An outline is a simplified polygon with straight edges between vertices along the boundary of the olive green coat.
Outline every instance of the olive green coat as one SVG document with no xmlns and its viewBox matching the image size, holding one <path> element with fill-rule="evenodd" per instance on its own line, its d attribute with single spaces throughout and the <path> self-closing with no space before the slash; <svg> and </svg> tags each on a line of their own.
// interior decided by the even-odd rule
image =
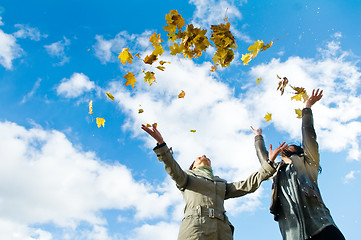
<svg viewBox="0 0 361 240">
<path fill-rule="evenodd" d="M 178 240 L 229 240 L 233 239 L 233 227 L 225 214 L 224 203 L 224 199 L 239 197 L 255 191 L 260 186 L 261 182 L 267 179 L 275 173 L 275 169 L 267 163 L 262 164 L 260 169 L 252 174 L 244 181 L 228 183 L 223 179 L 216 176 L 212 179 L 202 172 L 196 171 L 183 171 L 174 159 L 172 155 L 172 150 L 167 147 L 165 143 L 158 146 L 154 149 L 159 161 L 163 162 L 166 171 L 176 183 L 182 194 L 186 204 L 184 210 L 184 217 L 181 223 L 178 238 Z"/>
</svg>

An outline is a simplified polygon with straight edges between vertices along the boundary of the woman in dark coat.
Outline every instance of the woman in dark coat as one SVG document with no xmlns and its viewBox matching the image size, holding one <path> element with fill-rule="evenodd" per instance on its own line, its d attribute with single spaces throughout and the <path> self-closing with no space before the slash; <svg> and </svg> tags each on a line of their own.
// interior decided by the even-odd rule
<svg viewBox="0 0 361 240">
<path fill-rule="evenodd" d="M 307 100 L 306 105 L 302 112 L 302 142 L 303 148 L 296 145 L 290 145 L 281 152 L 281 157 L 282 161 L 274 167 L 278 170 L 273 179 L 272 200 L 270 209 L 276 221 L 278 221 L 281 233 L 284 240 L 303 240 L 307 239 L 314 240 L 343 240 L 345 239 L 340 231 L 334 222 L 328 209 L 323 202 L 318 185 L 318 177 L 320 166 L 319 152 L 313 122 L 313 117 L 311 109 L 312 105 L 322 98 L 322 91 L 318 91 L 313 90 L 311 97 Z M 255 134 L 255 145 L 258 157 L 262 165 L 267 157 L 267 151 L 265 147 L 261 129 L 256 130 L 252 129 Z"/>
<path fill-rule="evenodd" d="M 274 150 L 270 145 L 269 162 L 264 162 L 259 170 L 250 175 L 245 181 L 242 181 L 229 183 L 225 180 L 213 175 L 210 159 L 204 155 L 196 159 L 189 170 L 184 171 L 173 158 L 171 149 L 168 148 L 156 126 L 154 124 L 152 129 L 142 125 L 142 129 L 145 131 L 157 141 L 157 145 L 154 149 L 159 161 L 163 162 L 166 171 L 176 183 L 176 185 L 181 192 L 185 201 L 184 217 L 181 223 L 178 236 L 178 240 L 233 240 L 233 227 L 225 214 L 224 203 L 224 199 L 239 197 L 255 191 L 260 186 L 261 182 L 267 179 L 275 173 L 275 169 L 271 165 L 276 157 L 286 146 L 284 143 Z"/>
</svg>

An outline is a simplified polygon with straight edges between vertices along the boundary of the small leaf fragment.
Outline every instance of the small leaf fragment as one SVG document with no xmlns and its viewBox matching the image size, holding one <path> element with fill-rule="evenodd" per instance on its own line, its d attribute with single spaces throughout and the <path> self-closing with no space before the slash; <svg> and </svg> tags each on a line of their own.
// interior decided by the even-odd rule
<svg viewBox="0 0 361 240">
<path fill-rule="evenodd" d="M 89 114 L 93 114 L 93 111 L 92 100 L 90 100 L 89 105 Z"/>
<path fill-rule="evenodd" d="M 114 98 L 111 93 L 106 93 L 107 97 L 114 101 Z"/>
<path fill-rule="evenodd" d="M 271 113 L 267 113 L 264 118 L 266 121 L 267 122 L 272 120 L 272 114 Z"/>
<path fill-rule="evenodd" d="M 190 132 L 195 133 L 197 131 L 195 130 L 190 130 Z"/>
<path fill-rule="evenodd" d="M 260 78 L 257 78 L 256 84 L 259 84 L 262 80 L 261 76 Z"/>
<path fill-rule="evenodd" d="M 213 72 L 215 72 L 217 70 L 217 66 L 215 65 L 211 66 L 211 67 L 210 71 Z"/>
<path fill-rule="evenodd" d="M 185 97 L 185 93 L 182 89 L 181 92 L 178 96 L 178 98 L 184 98 Z"/>
<path fill-rule="evenodd" d="M 252 60 L 252 56 L 251 53 L 246 53 L 248 54 L 242 54 L 242 56 L 241 60 L 242 60 L 244 65 L 248 65 L 248 63 Z"/>
<path fill-rule="evenodd" d="M 138 111 L 138 114 L 140 114 L 144 112 L 144 111 L 141 107 Z"/>
<path fill-rule="evenodd" d="M 99 129 L 101 126 L 106 127 L 104 126 L 105 122 L 105 119 L 103 118 L 96 118 L 96 123 Z"/>
<path fill-rule="evenodd" d="M 165 67 L 163 66 L 157 66 L 156 68 L 162 71 L 164 71 Z"/>
</svg>

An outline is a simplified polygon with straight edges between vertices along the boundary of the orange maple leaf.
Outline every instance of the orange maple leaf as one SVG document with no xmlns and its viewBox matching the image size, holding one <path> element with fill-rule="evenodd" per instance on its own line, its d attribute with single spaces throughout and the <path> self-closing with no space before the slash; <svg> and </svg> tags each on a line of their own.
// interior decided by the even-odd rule
<svg viewBox="0 0 361 240">
<path fill-rule="evenodd" d="M 132 87 L 133 88 L 134 88 L 136 80 L 134 74 L 130 72 L 126 72 L 128 73 L 123 77 L 128 80 L 126 81 L 125 86 L 131 85 Z"/>
</svg>

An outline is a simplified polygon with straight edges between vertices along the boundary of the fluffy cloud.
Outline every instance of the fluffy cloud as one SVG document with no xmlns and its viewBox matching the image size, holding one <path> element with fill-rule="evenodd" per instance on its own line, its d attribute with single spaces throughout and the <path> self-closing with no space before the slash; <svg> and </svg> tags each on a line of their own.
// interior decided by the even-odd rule
<svg viewBox="0 0 361 240">
<path fill-rule="evenodd" d="M 93 226 L 93 230 L 77 230 L 81 236 L 89 236 L 80 239 L 107 239 L 100 236 L 107 236 L 106 225 L 106 220 L 101 214 L 102 209 L 116 209 L 121 210 L 131 208 L 135 209 L 135 219 L 152 219 L 167 216 L 167 208 L 180 200 L 178 196 L 174 194 L 167 184 L 163 186 L 152 186 L 144 181 L 138 182 L 134 180 L 129 169 L 120 164 L 104 164 L 91 152 L 84 152 L 74 146 L 67 139 L 63 133 L 54 130 L 48 131 L 37 128 L 27 129 L 11 122 L 0 122 L 0 182 L 1 195 L 0 222 L 0 233 L 1 237 L 10 236 L 5 239 L 51 239 L 50 233 L 40 228 L 31 226 L 52 223 L 58 227 L 66 229 L 70 236 L 78 233 L 74 232 L 83 221 Z"/>
<path fill-rule="evenodd" d="M 61 66 L 63 65 L 68 62 L 69 62 L 70 58 L 66 56 L 65 51 L 65 50 L 70 44 L 71 43 L 70 40 L 65 37 L 64 38 L 64 39 L 53 43 L 49 45 L 46 45 L 44 46 L 48 54 L 53 57 L 60 59 L 60 62 L 59 62 L 55 64 Z"/>
<path fill-rule="evenodd" d="M 10 71 L 13 67 L 12 61 L 17 58 L 21 56 L 23 51 L 20 46 L 16 43 L 16 38 L 10 34 L 7 34 L 0 30 L 0 64 L 4 67 Z"/>
<path fill-rule="evenodd" d="M 355 170 L 351 170 L 344 178 L 344 183 L 346 184 L 355 179 L 356 178 L 355 175 L 360 173 L 361 172 L 360 170 L 356 171 Z"/>
<path fill-rule="evenodd" d="M 37 28 L 33 28 L 23 24 L 15 24 L 15 27 L 19 29 L 17 32 L 13 33 L 14 37 L 19 38 L 29 38 L 32 40 L 36 41 L 40 41 L 42 37 L 43 38 L 45 38 L 48 36 L 45 34 L 41 34 L 39 30 Z"/>
<path fill-rule="evenodd" d="M 95 86 L 94 82 L 90 81 L 88 77 L 85 74 L 81 73 L 74 73 L 69 79 L 63 78 L 61 82 L 57 88 L 57 93 L 58 95 L 62 95 L 68 98 L 72 98 L 77 97 L 81 95 L 85 92 L 91 91 L 91 90 L 95 88 Z"/>
</svg>

